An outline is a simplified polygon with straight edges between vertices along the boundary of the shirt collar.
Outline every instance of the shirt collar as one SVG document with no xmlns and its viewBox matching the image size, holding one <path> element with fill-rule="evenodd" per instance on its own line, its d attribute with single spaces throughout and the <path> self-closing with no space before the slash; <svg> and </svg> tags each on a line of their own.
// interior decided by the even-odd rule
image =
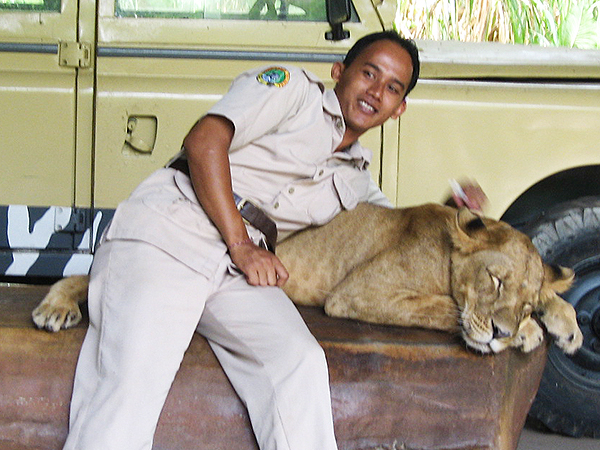
<svg viewBox="0 0 600 450">
<path fill-rule="evenodd" d="M 340 159 L 353 160 L 356 167 L 362 170 L 366 169 L 372 160 L 372 151 L 364 147 L 357 141 L 343 151 L 335 152 L 333 156 Z M 333 89 L 326 89 L 323 94 L 323 107 L 326 112 L 334 117 L 334 121 L 337 120 L 342 124 L 344 124 L 343 116 L 337 96 Z"/>
<path fill-rule="evenodd" d="M 372 151 L 362 146 L 359 141 L 357 141 L 343 151 L 335 152 L 333 156 L 341 159 L 348 160 L 352 160 L 354 164 L 358 169 L 363 170 L 367 169 L 372 159 Z"/>
<path fill-rule="evenodd" d="M 343 119 L 343 115 L 341 109 L 337 96 L 333 89 L 326 89 L 323 94 L 323 107 L 326 112 L 335 117 L 339 117 L 339 118 Z"/>
</svg>

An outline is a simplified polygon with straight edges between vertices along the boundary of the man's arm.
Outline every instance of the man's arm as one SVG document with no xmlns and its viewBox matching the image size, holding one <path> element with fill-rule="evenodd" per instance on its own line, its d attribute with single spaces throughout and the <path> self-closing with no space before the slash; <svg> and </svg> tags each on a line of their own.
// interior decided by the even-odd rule
<svg viewBox="0 0 600 450">
<path fill-rule="evenodd" d="M 282 286 L 288 278 L 288 274 L 284 266 L 274 254 L 253 244 L 249 237 L 241 215 L 237 209 L 233 197 L 228 151 L 234 134 L 234 126 L 229 120 L 221 116 L 207 115 L 194 125 L 184 140 L 184 146 L 188 160 L 191 180 L 200 203 L 208 216 L 218 229 L 228 248 L 233 262 L 245 275 L 250 285 Z"/>
</svg>

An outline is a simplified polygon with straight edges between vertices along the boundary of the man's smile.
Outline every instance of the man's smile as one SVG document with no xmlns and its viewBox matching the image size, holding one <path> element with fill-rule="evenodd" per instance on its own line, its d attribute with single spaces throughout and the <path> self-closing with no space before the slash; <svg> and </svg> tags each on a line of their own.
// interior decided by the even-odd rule
<svg viewBox="0 0 600 450">
<path fill-rule="evenodd" d="M 359 100 L 358 104 L 359 104 L 360 109 L 369 114 L 372 114 L 377 113 L 377 109 L 372 105 L 366 101 L 364 100 Z"/>
</svg>

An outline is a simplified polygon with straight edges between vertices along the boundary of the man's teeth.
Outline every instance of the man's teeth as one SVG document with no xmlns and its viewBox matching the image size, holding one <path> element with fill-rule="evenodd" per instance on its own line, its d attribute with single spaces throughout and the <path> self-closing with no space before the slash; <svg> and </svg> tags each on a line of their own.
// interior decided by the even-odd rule
<svg viewBox="0 0 600 450">
<path fill-rule="evenodd" d="M 371 112 L 375 112 L 375 109 L 369 104 L 364 101 L 359 101 L 359 103 L 361 106 L 363 108 Z"/>
</svg>

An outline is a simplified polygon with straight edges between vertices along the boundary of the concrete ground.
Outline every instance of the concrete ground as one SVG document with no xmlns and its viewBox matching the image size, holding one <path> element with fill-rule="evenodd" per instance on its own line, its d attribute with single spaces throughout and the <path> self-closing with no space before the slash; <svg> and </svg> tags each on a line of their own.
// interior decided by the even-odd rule
<svg viewBox="0 0 600 450">
<path fill-rule="evenodd" d="M 580 438 L 574 438 L 562 436 L 537 430 L 530 427 L 525 427 L 520 438 L 517 450 L 600 450 L 600 439 Z"/>
</svg>

